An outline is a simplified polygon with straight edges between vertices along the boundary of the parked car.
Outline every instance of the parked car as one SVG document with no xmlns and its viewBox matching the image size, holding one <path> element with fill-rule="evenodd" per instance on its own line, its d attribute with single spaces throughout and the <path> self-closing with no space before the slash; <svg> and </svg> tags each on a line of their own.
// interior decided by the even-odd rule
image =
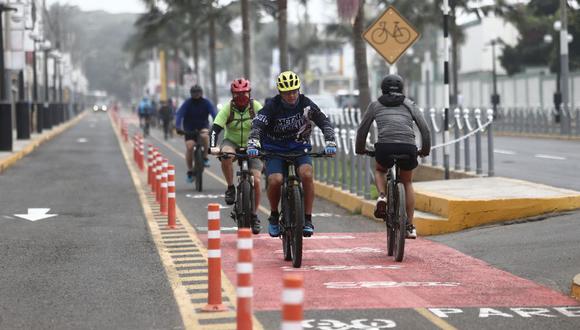
<svg viewBox="0 0 580 330">
<path fill-rule="evenodd" d="M 357 90 L 350 92 L 346 90 L 339 90 L 336 94 L 336 100 L 338 104 L 339 107 L 344 108 L 349 107 L 358 108 L 359 104 L 359 91 Z"/>
<path fill-rule="evenodd" d="M 95 104 L 93 107 L 93 111 L 96 112 L 101 111 L 106 112 L 108 109 L 106 105 L 102 104 Z"/>
</svg>

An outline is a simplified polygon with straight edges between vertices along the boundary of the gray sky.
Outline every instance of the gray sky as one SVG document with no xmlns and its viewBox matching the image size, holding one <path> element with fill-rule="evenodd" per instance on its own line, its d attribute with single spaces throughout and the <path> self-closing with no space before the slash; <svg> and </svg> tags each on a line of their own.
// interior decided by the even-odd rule
<svg viewBox="0 0 580 330">
<path fill-rule="evenodd" d="M 145 7 L 140 0 L 47 0 L 47 5 L 59 2 L 63 4 L 77 5 L 83 10 L 104 10 L 113 13 L 141 13 L 145 11 Z"/>
</svg>

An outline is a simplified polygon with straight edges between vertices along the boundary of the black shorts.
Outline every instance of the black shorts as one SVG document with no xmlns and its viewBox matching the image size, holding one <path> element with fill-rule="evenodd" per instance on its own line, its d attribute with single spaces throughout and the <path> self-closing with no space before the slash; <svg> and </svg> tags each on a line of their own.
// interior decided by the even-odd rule
<svg viewBox="0 0 580 330">
<path fill-rule="evenodd" d="M 410 157 L 408 159 L 404 159 L 398 160 L 398 164 L 400 169 L 408 171 L 415 169 L 418 165 L 417 156 L 417 149 L 416 145 L 412 144 L 390 143 L 376 143 L 375 146 L 375 158 L 378 163 L 386 169 L 391 168 L 394 164 L 393 155 L 407 155 Z"/>
<path fill-rule="evenodd" d="M 199 131 L 195 130 L 197 131 L 192 132 L 191 134 L 189 133 L 184 134 L 185 141 L 190 141 L 188 140 L 197 141 L 197 137 L 199 133 Z"/>
</svg>

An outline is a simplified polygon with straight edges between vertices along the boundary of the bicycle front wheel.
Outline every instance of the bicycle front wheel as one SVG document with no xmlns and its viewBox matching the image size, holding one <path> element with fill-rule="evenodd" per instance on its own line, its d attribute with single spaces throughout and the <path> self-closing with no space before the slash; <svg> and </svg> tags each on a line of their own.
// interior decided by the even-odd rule
<svg viewBox="0 0 580 330">
<path fill-rule="evenodd" d="M 238 211 L 238 227 L 245 228 L 250 228 L 251 224 L 252 211 L 251 198 L 251 190 L 252 188 L 250 184 L 246 179 L 240 183 L 239 188 L 239 193 L 238 202 L 240 203 Z"/>
<path fill-rule="evenodd" d="M 201 192 L 203 188 L 203 172 L 204 168 L 203 151 L 201 147 L 196 147 L 194 153 L 195 165 L 194 163 L 195 177 L 195 187 L 196 191 Z"/>
<path fill-rule="evenodd" d="M 394 185 L 390 180 L 387 184 L 387 209 L 385 221 L 386 228 L 387 234 L 387 256 L 393 256 L 394 252 L 395 240 L 394 211 L 395 200 L 394 197 Z"/>
<path fill-rule="evenodd" d="M 299 186 L 292 186 L 290 191 L 288 207 L 290 214 L 290 224 L 292 259 L 292 264 L 295 269 L 301 267 L 302 260 L 304 213 L 304 209 L 302 199 L 302 195 Z"/>
<path fill-rule="evenodd" d="M 407 215 L 406 208 L 406 201 L 404 185 L 402 183 L 398 183 L 396 188 L 397 190 L 397 195 L 395 209 L 395 234 L 395 261 L 399 262 L 403 261 L 405 244 L 406 234 Z"/>
</svg>

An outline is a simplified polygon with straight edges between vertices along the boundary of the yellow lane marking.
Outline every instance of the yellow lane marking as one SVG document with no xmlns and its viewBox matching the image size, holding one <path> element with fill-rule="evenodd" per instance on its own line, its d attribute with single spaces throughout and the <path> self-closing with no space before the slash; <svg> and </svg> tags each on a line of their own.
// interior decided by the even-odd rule
<svg viewBox="0 0 580 330">
<path fill-rule="evenodd" d="M 182 158 L 185 159 L 185 154 L 184 154 L 171 145 L 166 142 L 161 140 L 155 136 L 151 135 L 150 136 Z M 227 184 L 225 180 L 219 176 L 207 169 L 206 170 L 205 168 L 204 173 L 206 173 L 217 181 L 222 183 L 223 185 L 227 186 Z M 259 210 L 265 214 L 270 216 L 270 212 L 268 209 L 261 205 L 259 205 Z"/>
<path fill-rule="evenodd" d="M 415 312 L 416 311 L 432 323 L 438 327 L 443 330 L 457 330 L 457 329 L 442 319 L 436 316 L 429 311 L 425 308 L 415 308 Z"/>
</svg>

